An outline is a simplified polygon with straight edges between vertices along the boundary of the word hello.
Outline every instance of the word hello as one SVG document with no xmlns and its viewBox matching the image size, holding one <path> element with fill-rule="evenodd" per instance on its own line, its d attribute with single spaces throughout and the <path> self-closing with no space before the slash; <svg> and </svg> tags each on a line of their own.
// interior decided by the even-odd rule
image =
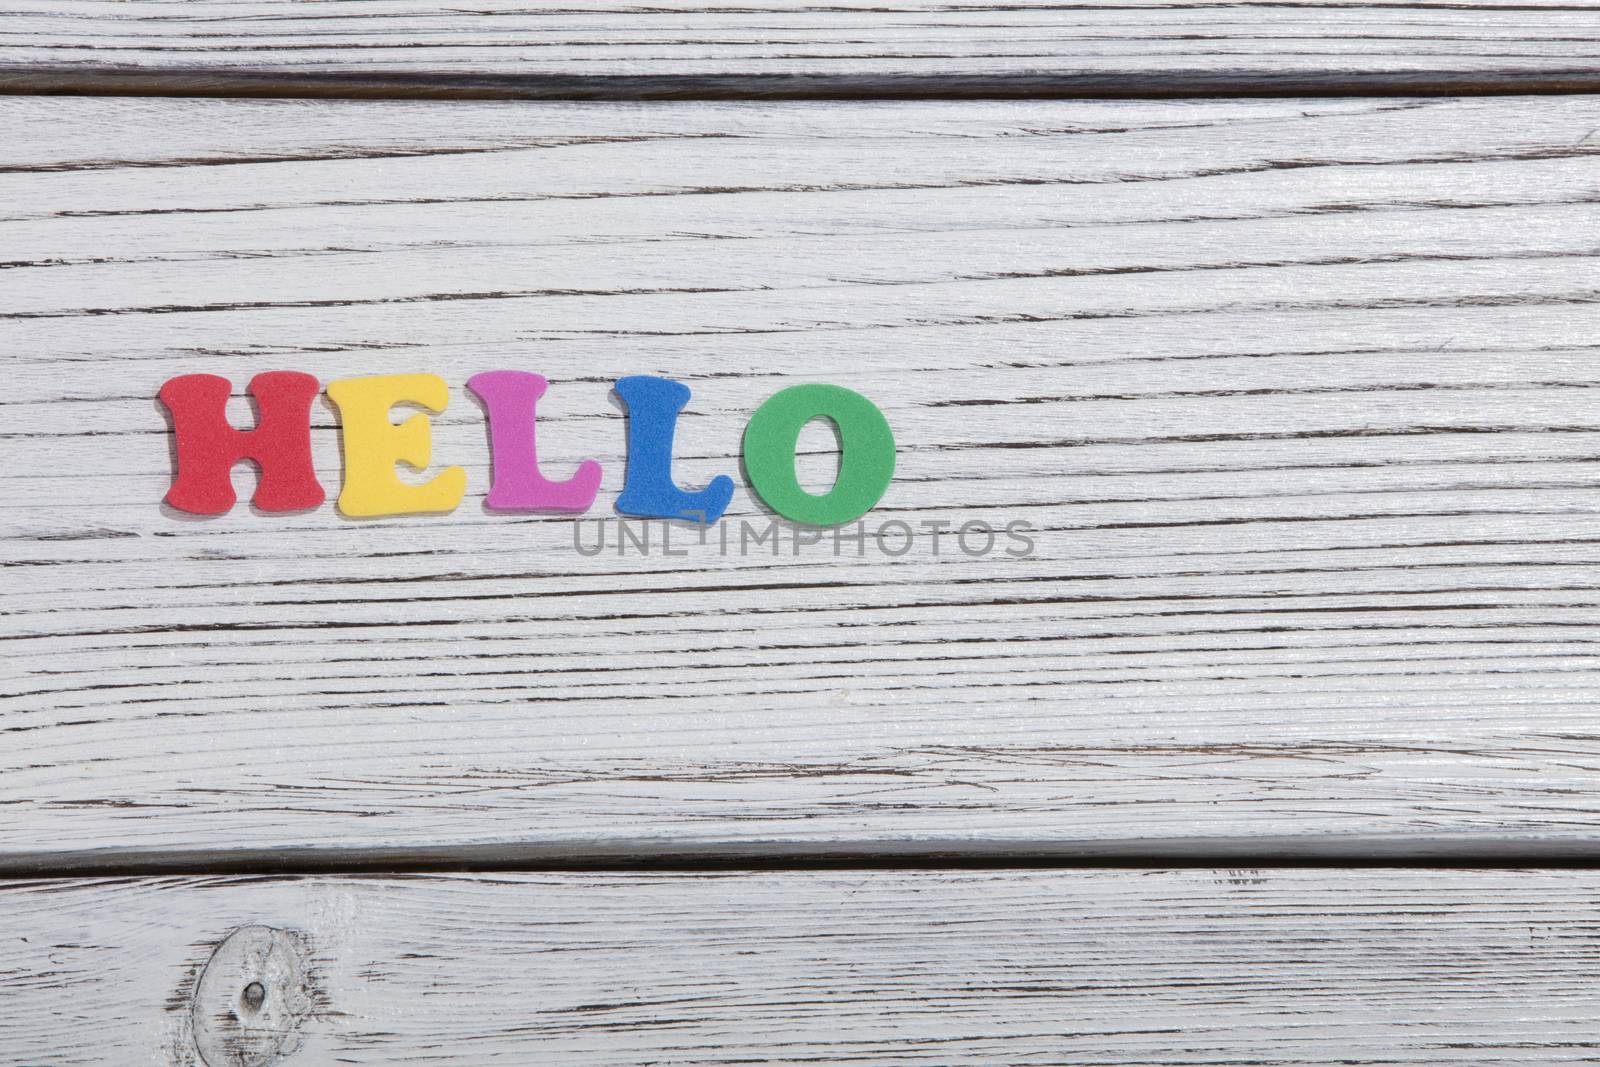
<svg viewBox="0 0 1600 1067">
<path fill-rule="evenodd" d="M 210 374 L 183 375 L 165 382 L 158 395 L 170 414 L 176 438 L 176 468 L 166 503 L 189 514 L 214 515 L 228 512 L 237 501 L 230 479 L 234 464 L 252 459 L 260 470 L 252 503 L 264 512 L 298 511 L 318 506 L 326 499 L 311 462 L 310 409 L 322 387 L 314 376 L 292 370 L 255 375 L 248 387 L 259 409 L 255 428 L 237 431 L 226 418 L 230 381 Z M 878 503 L 893 477 L 896 455 L 893 433 L 880 410 L 864 396 L 833 384 L 791 386 L 770 397 L 752 415 L 743 434 L 743 459 L 751 488 L 772 510 L 797 523 L 830 527 L 857 519 Z M 395 424 L 390 413 L 397 404 L 411 404 L 437 415 L 448 406 L 448 385 L 434 374 L 341 378 L 325 389 L 338 411 L 344 459 L 343 483 L 336 506 L 349 517 L 451 512 L 464 497 L 467 476 L 461 467 L 447 467 L 420 485 L 399 480 L 397 462 L 422 470 L 432 461 L 429 417 L 420 413 Z M 495 511 L 585 512 L 597 497 L 602 471 L 598 461 L 585 459 L 571 478 L 552 481 L 539 471 L 535 433 L 536 405 L 549 383 L 537 373 L 496 369 L 470 377 L 466 386 L 483 402 L 489 425 L 492 478 L 485 505 Z M 732 499 L 734 482 L 723 474 L 696 492 L 678 488 L 671 472 L 676 420 L 692 394 L 684 384 L 658 376 L 629 376 L 616 381 L 615 390 L 627 408 L 627 448 L 624 487 L 616 502 L 617 512 L 642 518 L 719 521 Z M 814 418 L 827 418 L 837 427 L 841 450 L 838 474 L 832 490 L 818 496 L 800 487 L 795 470 L 795 450 L 802 427 Z"/>
</svg>

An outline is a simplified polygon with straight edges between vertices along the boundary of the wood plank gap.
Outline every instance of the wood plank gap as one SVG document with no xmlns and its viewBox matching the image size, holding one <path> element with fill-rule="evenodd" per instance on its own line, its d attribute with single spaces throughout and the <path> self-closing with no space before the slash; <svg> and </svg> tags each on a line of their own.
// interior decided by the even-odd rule
<svg viewBox="0 0 1600 1067">
<path fill-rule="evenodd" d="M 645 75 L 462 74 L 426 71 L 369 73 L 326 70 L 246 70 L 137 66 L 0 66 L 0 95 L 57 95 L 299 99 L 536 100 L 637 101 L 664 100 L 1139 99 L 1317 97 L 1430 97 L 1591 94 L 1600 92 L 1600 68 L 1587 66 L 1564 70 L 1486 72 L 1431 70 L 1362 72 L 1311 69 L 1282 72 L 1142 71 L 1135 73 L 1035 71 L 994 74 L 875 74 L 780 73 Z"/>
<path fill-rule="evenodd" d="M 1189 838 L 1165 840 L 1004 842 L 971 840 L 806 842 L 770 841 L 686 842 L 635 841 L 585 842 L 516 842 L 409 847 L 334 847 L 165 850 L 129 848 L 75 851 L 0 853 L 0 878 L 24 879 L 238 875 L 407 874 L 475 872 L 841 870 L 1168 869 L 1230 867 L 1323 868 L 1600 869 L 1600 842 L 1592 839 L 1541 839 L 1337 835 L 1282 838 Z"/>
</svg>

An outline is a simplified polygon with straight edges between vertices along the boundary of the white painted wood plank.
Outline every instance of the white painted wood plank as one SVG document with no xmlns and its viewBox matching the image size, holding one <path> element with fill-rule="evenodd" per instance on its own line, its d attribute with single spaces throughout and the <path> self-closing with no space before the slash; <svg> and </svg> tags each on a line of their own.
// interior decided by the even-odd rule
<svg viewBox="0 0 1600 1067">
<path fill-rule="evenodd" d="M 858 1062 L 878 1064 L 1544 1064 L 1593 1062 L 1600 1050 L 1592 993 L 1600 972 L 1594 871 L 1325 870 L 1062 871 L 571 874 L 373 878 L 103 880 L 0 883 L 0 1059 L 29 1065 L 196 1064 L 193 994 L 214 947 L 238 927 L 275 927 L 305 960 L 306 981 L 281 984 L 247 966 L 206 984 L 200 1016 L 249 1049 L 269 1022 L 296 1033 L 281 1064 L 691 1064 Z M 256 1014 L 241 1010 L 243 987 L 259 976 L 267 995 Z M 298 992 L 304 1013 L 284 1011 Z"/>
<path fill-rule="evenodd" d="M 462 5 L 356 0 L 310 2 L 158 0 L 132 5 L 105 0 L 10 0 L 0 24 L 0 64 L 340 72 L 596 76 L 805 75 L 886 77 L 1179 72 L 1277 74 L 1319 71 L 1353 75 L 1427 71 L 1449 74 L 1596 72 L 1600 54 L 1599 10 L 1592 2 L 1465 0 L 1451 3 L 1215 2 L 1196 0 L 1061 4 L 1048 0 L 804 3 L 589 3 L 579 8 L 498 0 Z"/>
<path fill-rule="evenodd" d="M 800 105 L 497 105 L 0 100 L 0 349 L 6 361 L 0 641 L 0 851 L 445 845 L 488 842 L 953 840 L 1086 842 L 1393 833 L 1587 842 L 1595 824 L 1600 422 L 1595 412 L 1598 101 L 1579 100 Z M 666 373 L 695 389 L 678 448 L 684 483 L 735 474 L 743 421 L 786 383 L 835 380 L 878 401 L 901 442 L 899 477 L 869 521 L 1028 521 L 1041 529 L 1032 558 L 965 557 L 947 540 L 894 559 L 813 549 L 796 556 L 580 557 L 567 520 L 484 513 L 486 434 L 462 382 L 496 366 L 547 374 L 540 448 L 554 470 L 595 456 L 607 472 L 595 515 L 609 514 L 622 474 L 622 421 L 608 388 L 625 373 Z M 154 394 L 172 374 L 283 369 L 338 376 L 427 369 L 452 383 L 434 454 L 469 470 L 469 501 L 453 515 L 353 523 L 332 511 L 188 521 L 160 508 L 169 475 L 167 430 Z M 339 484 L 332 410 L 318 409 L 313 440 L 324 485 Z M 762 518 L 741 483 L 731 521 Z"/>
</svg>

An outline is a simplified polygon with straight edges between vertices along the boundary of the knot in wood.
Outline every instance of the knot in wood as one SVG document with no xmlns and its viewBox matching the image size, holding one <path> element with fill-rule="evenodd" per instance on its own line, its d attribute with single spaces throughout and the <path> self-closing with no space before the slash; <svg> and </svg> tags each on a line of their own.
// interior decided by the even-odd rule
<svg viewBox="0 0 1600 1067">
<path fill-rule="evenodd" d="M 270 1067 L 299 1049 L 301 1027 L 313 1004 L 302 941 L 296 933 L 254 924 L 233 930 L 216 948 L 200 976 L 192 997 L 192 1023 L 196 1049 L 205 1067 Z"/>
</svg>

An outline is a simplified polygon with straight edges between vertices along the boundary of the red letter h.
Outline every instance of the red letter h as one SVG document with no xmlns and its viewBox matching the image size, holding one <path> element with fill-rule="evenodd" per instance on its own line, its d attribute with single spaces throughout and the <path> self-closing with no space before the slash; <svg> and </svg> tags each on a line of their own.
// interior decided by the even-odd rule
<svg viewBox="0 0 1600 1067">
<path fill-rule="evenodd" d="M 176 438 L 176 468 L 174 480 L 166 499 L 172 507 L 190 513 L 209 515 L 226 513 L 237 500 L 231 484 L 231 470 L 240 460 L 251 459 L 259 466 L 259 476 L 252 503 L 267 513 L 313 508 L 324 501 L 324 491 L 316 479 L 310 450 L 310 409 L 320 387 L 316 377 L 299 372 L 281 371 L 258 374 L 248 385 L 260 411 L 255 429 L 239 432 L 227 422 L 226 405 L 231 386 L 227 378 L 199 373 L 172 378 L 160 389 L 159 397 L 171 414 Z"/>
</svg>

